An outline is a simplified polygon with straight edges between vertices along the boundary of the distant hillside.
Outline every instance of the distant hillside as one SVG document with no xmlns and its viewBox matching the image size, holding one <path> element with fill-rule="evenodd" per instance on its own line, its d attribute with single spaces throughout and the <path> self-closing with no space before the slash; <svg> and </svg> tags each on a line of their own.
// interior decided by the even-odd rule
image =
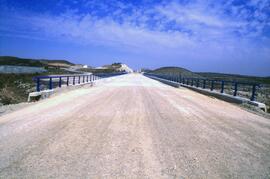
<svg viewBox="0 0 270 179">
<path fill-rule="evenodd" d="M 15 57 L 7 56 L 0 56 L 0 65 L 8 65 L 25 66 L 31 66 L 42 67 L 45 65 L 38 60 L 28 59 L 27 59 Z"/>
<path fill-rule="evenodd" d="M 41 62 L 46 64 L 51 63 L 58 63 L 70 65 L 74 65 L 74 64 L 66 60 L 42 60 L 44 59 L 40 60 Z"/>
<path fill-rule="evenodd" d="M 106 73 L 123 72 L 129 72 L 127 73 L 133 72 L 133 70 L 125 64 L 121 63 L 114 63 L 110 65 L 105 65 L 101 67 L 93 68 L 85 68 L 79 69 L 82 71 L 96 73 Z"/>
<path fill-rule="evenodd" d="M 56 60 L 38 59 L 31 59 L 21 58 L 9 56 L 0 56 L 0 65 L 8 65 L 25 66 L 33 66 L 38 67 L 55 66 L 69 66 L 74 65 L 74 64 L 66 60 Z"/>
<path fill-rule="evenodd" d="M 198 72 L 200 73 L 195 73 L 197 74 L 204 77 L 209 79 L 220 80 L 236 81 L 249 82 L 257 83 L 262 84 L 270 84 L 270 77 L 263 77 L 249 76 L 245 75 L 231 74 L 215 73 L 203 72 Z"/>
<path fill-rule="evenodd" d="M 203 77 L 198 74 L 194 73 L 184 68 L 178 67 L 161 67 L 163 68 L 159 68 L 155 70 L 151 71 L 151 73 L 160 74 L 173 74 L 171 75 L 175 74 L 180 75 L 180 73 L 182 77 L 188 77 L 201 78 Z"/>
</svg>

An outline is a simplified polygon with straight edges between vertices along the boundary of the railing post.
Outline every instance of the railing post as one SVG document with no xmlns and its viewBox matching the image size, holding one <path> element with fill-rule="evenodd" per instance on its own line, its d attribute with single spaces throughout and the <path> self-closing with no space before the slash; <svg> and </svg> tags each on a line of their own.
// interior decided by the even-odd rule
<svg viewBox="0 0 270 179">
<path fill-rule="evenodd" d="M 88 76 L 87 74 L 87 84 L 88 82 L 89 74 Z"/>
<path fill-rule="evenodd" d="M 187 78 L 187 85 L 189 85 L 189 78 Z"/>
<path fill-rule="evenodd" d="M 211 91 L 215 90 L 214 89 L 214 80 L 211 80 Z"/>
<path fill-rule="evenodd" d="M 234 96 L 238 95 L 237 94 L 238 83 L 236 82 L 235 81 L 234 88 Z"/>
<path fill-rule="evenodd" d="M 224 93 L 224 81 L 222 81 L 221 84 L 221 93 Z"/>
<path fill-rule="evenodd" d="M 62 79 L 61 81 L 62 77 L 59 77 L 59 88 L 61 88 L 62 83 Z"/>
<path fill-rule="evenodd" d="M 50 77 L 49 80 L 49 89 L 52 90 L 53 86 L 52 81 L 52 77 Z"/>
<path fill-rule="evenodd" d="M 80 84 L 80 75 L 78 78 L 78 84 Z"/>
<path fill-rule="evenodd" d="M 252 90 L 252 94 L 250 99 L 251 101 L 255 101 L 256 95 L 256 89 L 257 85 L 255 84 L 253 84 Z"/>
<path fill-rule="evenodd" d="M 206 80 L 204 78 L 203 83 L 203 89 L 205 89 L 206 85 Z"/>
<path fill-rule="evenodd" d="M 83 84 L 85 81 L 85 76 L 83 74 Z"/>
<path fill-rule="evenodd" d="M 73 85 L 75 85 L 75 76 L 73 76 Z"/>
<path fill-rule="evenodd" d="M 196 87 L 198 88 L 199 86 L 199 79 L 197 79 Z"/>
<path fill-rule="evenodd" d="M 193 81 L 194 81 L 192 77 L 191 82 L 191 86 L 193 86 Z"/>
<path fill-rule="evenodd" d="M 67 86 L 69 86 L 69 76 L 67 76 Z"/>
<path fill-rule="evenodd" d="M 40 78 L 38 76 L 36 79 L 36 91 L 39 92 L 40 90 Z"/>
</svg>

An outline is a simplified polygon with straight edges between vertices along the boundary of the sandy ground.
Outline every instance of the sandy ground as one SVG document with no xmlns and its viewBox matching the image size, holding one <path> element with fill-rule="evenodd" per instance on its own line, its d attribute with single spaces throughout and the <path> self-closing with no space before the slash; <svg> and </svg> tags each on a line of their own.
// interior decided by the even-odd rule
<svg viewBox="0 0 270 179">
<path fill-rule="evenodd" d="M 0 178 L 270 178 L 270 120 L 245 111 L 238 107 L 222 101 L 202 95 L 184 88 L 177 89 L 137 74 L 131 74 L 118 77 L 91 88 L 83 88 L 64 93 L 36 103 L 24 108 L 0 117 Z"/>
</svg>

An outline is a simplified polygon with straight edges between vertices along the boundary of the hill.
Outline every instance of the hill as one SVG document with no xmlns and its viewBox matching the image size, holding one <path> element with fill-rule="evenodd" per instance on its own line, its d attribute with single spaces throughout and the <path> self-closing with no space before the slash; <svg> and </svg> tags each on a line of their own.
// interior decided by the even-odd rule
<svg viewBox="0 0 270 179">
<path fill-rule="evenodd" d="M 57 66 L 65 66 L 65 67 L 74 65 L 74 64 L 66 60 L 57 60 L 39 59 L 33 59 L 23 58 L 8 56 L 0 56 L 0 65 L 8 65 L 25 66 L 40 67 Z"/>
<path fill-rule="evenodd" d="M 195 73 L 184 68 L 178 67 L 163 67 L 161 68 L 156 69 L 150 72 L 156 74 L 160 74 L 181 75 L 182 77 L 186 77 L 188 78 L 192 77 L 197 78 L 204 78 L 198 74 Z"/>
<path fill-rule="evenodd" d="M 21 66 L 29 66 L 42 67 L 45 65 L 38 60 L 28 59 L 27 59 L 15 57 L 7 56 L 0 56 L 0 65 L 10 65 L 14 66 L 12 65 Z"/>
</svg>

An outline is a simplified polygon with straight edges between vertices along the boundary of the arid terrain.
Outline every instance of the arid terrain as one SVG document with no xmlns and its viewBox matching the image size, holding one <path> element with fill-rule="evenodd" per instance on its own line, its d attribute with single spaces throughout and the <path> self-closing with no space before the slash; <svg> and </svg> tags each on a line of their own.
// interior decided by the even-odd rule
<svg viewBox="0 0 270 179">
<path fill-rule="evenodd" d="M 0 178 L 137 178 L 270 178 L 270 120 L 244 110 L 239 107 L 217 99 L 202 95 L 184 88 L 174 88 L 138 74 L 127 74 L 99 84 L 93 87 L 86 87 L 62 93 L 7 114 L 0 116 Z"/>
</svg>

